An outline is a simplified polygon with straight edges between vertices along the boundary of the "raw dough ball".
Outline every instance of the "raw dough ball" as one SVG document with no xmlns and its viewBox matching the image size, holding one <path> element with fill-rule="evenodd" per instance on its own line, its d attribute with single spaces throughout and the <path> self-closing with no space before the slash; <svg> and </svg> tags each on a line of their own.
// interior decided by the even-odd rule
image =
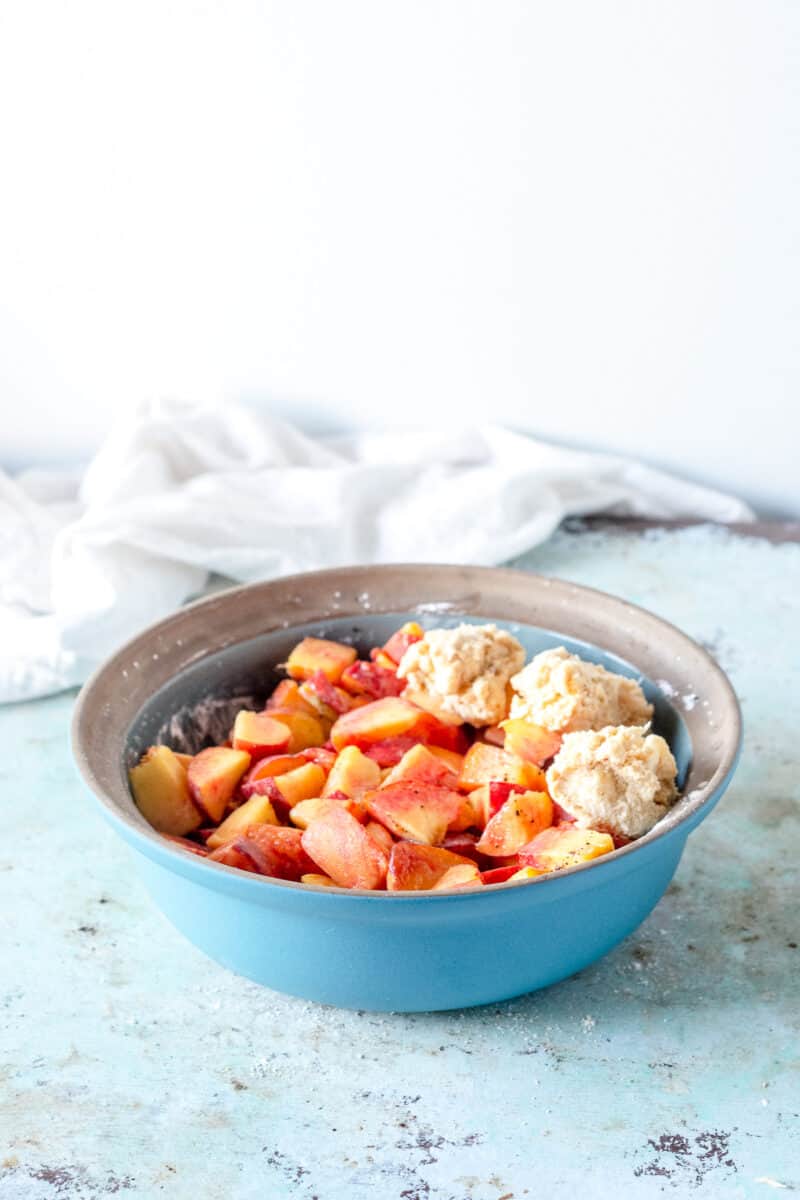
<svg viewBox="0 0 800 1200">
<path fill-rule="evenodd" d="M 509 678 L 522 667 L 525 657 L 523 647 L 512 635 L 492 624 L 482 626 L 462 624 L 452 629 L 436 629 L 428 631 L 422 640 L 411 645 L 404 655 L 398 669 L 398 676 L 406 680 L 405 697 L 449 724 L 467 722 L 479 726 L 495 724 L 507 715 Z"/>
<path fill-rule="evenodd" d="M 570 732 L 584 730 L 598 730 L 610 725 L 634 725 L 647 723 L 652 718 L 653 708 L 647 701 L 639 684 L 634 680 L 611 672 L 601 666 L 587 662 L 570 653 L 562 646 L 540 653 L 521 671 L 510 680 L 514 693 L 511 703 L 510 716 L 527 720 L 555 732 Z"/>
<path fill-rule="evenodd" d="M 610 726 L 599 731 L 585 731 L 566 734 L 560 750 L 546 774 L 549 795 L 582 827 L 596 829 L 634 839 L 647 832 L 669 809 L 676 797 L 676 763 L 665 739 L 638 726 Z"/>
</svg>

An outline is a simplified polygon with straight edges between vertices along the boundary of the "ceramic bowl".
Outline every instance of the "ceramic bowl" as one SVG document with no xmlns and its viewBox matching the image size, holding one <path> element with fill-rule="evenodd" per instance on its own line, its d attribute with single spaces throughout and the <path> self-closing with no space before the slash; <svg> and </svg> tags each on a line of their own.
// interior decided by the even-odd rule
<svg viewBox="0 0 800 1200">
<path fill-rule="evenodd" d="M 661 897 L 676 870 L 688 836 L 711 811 L 730 781 L 740 749 L 741 723 L 738 701 L 726 676 L 705 650 L 667 622 L 618 598 L 565 582 L 513 570 L 431 565 L 395 565 L 320 571 L 229 590 L 192 604 L 146 630 L 120 649 L 87 682 L 77 701 L 73 725 L 74 755 L 107 820 L 134 851 L 135 864 L 156 904 L 186 937 L 217 962 L 262 984 L 297 996 L 350 1008 L 403 1011 L 435 1010 L 482 1004 L 528 992 L 569 976 L 602 956 L 637 927 Z M 617 671 L 639 678 L 655 708 L 654 728 L 669 740 L 679 766 L 682 798 L 646 836 L 596 861 L 532 881 L 449 893 L 385 893 L 318 888 L 260 877 L 196 857 L 157 835 L 138 813 L 128 788 L 127 771 L 145 747 L 158 739 L 191 751 L 226 737 L 235 710 L 262 701 L 277 681 L 274 667 L 306 633 L 350 641 L 362 650 L 384 640 L 399 624 L 412 617 L 427 627 L 491 620 L 515 633 L 530 654 L 559 643 Z"/>
</svg>

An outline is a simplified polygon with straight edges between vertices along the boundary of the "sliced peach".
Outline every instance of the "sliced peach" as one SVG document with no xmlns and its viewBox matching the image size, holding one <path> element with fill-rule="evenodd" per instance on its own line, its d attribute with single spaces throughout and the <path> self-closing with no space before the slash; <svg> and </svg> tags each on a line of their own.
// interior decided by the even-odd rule
<svg viewBox="0 0 800 1200">
<path fill-rule="evenodd" d="M 428 750 L 436 757 L 447 763 L 458 777 L 463 766 L 464 754 L 436 745 L 428 745 Z"/>
<path fill-rule="evenodd" d="M 441 842 L 445 837 L 448 827 L 458 812 L 462 801 L 460 794 L 448 788 L 408 781 L 400 781 L 366 794 L 364 799 L 368 812 L 397 836 L 430 845 Z"/>
<path fill-rule="evenodd" d="M 553 818 L 552 802 L 546 792 L 527 791 L 513 793 L 488 823 L 477 845 L 480 852 L 491 857 L 506 857 L 516 853 L 539 833 L 550 826 Z"/>
<path fill-rule="evenodd" d="M 238 808 L 233 810 L 207 839 L 206 844 L 212 851 L 243 834 L 251 825 L 266 824 L 275 825 L 279 824 L 278 820 L 269 797 L 264 795 L 254 795 Z"/>
<path fill-rule="evenodd" d="M 287 672 L 291 678 L 302 680 L 310 679 L 318 671 L 322 672 L 331 683 L 337 683 L 346 667 L 356 660 L 357 653 L 354 648 L 335 641 L 311 637 L 306 637 L 296 645 L 290 654 L 286 666 Z"/>
<path fill-rule="evenodd" d="M 519 870 L 518 863 L 516 862 L 511 865 L 493 868 L 481 872 L 481 877 L 485 885 L 491 885 L 505 882 L 512 878 Z"/>
<path fill-rule="evenodd" d="M 503 721 L 500 725 L 505 733 L 505 749 L 526 761 L 542 766 L 559 751 L 562 740 L 562 735 L 523 719 L 514 718 Z"/>
<path fill-rule="evenodd" d="M 499 781 L 518 784 L 527 789 L 545 789 L 545 780 L 543 772 L 533 764 L 524 761 L 509 753 L 505 749 L 476 741 L 470 748 L 465 756 L 458 784 L 467 791 L 493 781 Z"/>
<path fill-rule="evenodd" d="M 360 822 L 341 805 L 334 805 L 327 813 L 311 823 L 301 836 L 304 849 L 316 865 L 316 869 L 328 875 L 339 887 L 377 889 L 384 887 L 389 858 Z"/>
<path fill-rule="evenodd" d="M 477 873 L 477 865 L 469 859 L 442 848 L 405 842 L 397 842 L 391 849 L 387 878 L 387 891 L 412 890 L 431 890 L 450 868 L 469 866 Z"/>
<path fill-rule="evenodd" d="M 290 736 L 287 748 L 290 754 L 296 754 L 310 747 L 322 746 L 326 742 L 329 727 L 329 723 L 317 714 L 312 715 L 304 712 L 289 709 L 275 708 L 268 711 L 270 716 L 288 728 Z"/>
<path fill-rule="evenodd" d="M 363 743 L 363 748 L 365 755 L 374 760 L 388 775 L 388 771 L 399 763 L 406 752 L 420 742 L 420 738 L 410 735 L 399 735 L 371 743 Z"/>
<path fill-rule="evenodd" d="M 487 794 L 485 802 L 486 822 L 493 818 L 513 794 L 528 790 L 518 784 L 498 781 L 493 781 L 486 785 Z"/>
<path fill-rule="evenodd" d="M 309 761 L 303 753 L 299 755 L 280 755 L 268 757 L 260 760 L 251 767 L 243 778 L 239 791 L 242 796 L 246 799 L 255 794 L 261 794 L 272 795 L 272 789 L 266 784 L 266 780 L 286 773 L 296 768 L 304 765 Z"/>
<path fill-rule="evenodd" d="M 409 646 L 423 638 L 424 632 L 421 626 L 416 622 L 411 621 L 406 623 L 390 637 L 383 647 L 381 652 L 395 664 L 399 664 Z"/>
<path fill-rule="evenodd" d="M 286 725 L 265 714 L 242 709 L 235 719 L 231 740 L 234 749 L 247 752 L 253 761 L 263 757 L 276 755 L 287 749 L 290 739 L 290 732 Z"/>
<path fill-rule="evenodd" d="M 373 649 L 370 653 L 370 658 L 376 665 L 391 671 L 396 672 L 398 664 L 381 649 Z"/>
<path fill-rule="evenodd" d="M 174 752 L 176 758 L 186 770 L 187 769 L 192 760 L 192 755 L 180 752 Z"/>
<path fill-rule="evenodd" d="M 274 784 L 286 804 L 290 809 L 300 802 L 313 798 L 319 797 L 324 786 L 326 777 L 323 769 L 315 763 L 303 763 L 305 764 L 286 773 L 273 778 Z"/>
<path fill-rule="evenodd" d="M 314 873 L 310 873 L 302 876 L 300 882 L 307 885 L 327 887 L 336 886 L 335 881 L 326 875 Z"/>
<path fill-rule="evenodd" d="M 570 825 L 559 825 L 544 830 L 520 849 L 519 856 L 521 865 L 532 867 L 542 872 L 547 872 L 571 867 L 611 852 L 614 848 L 613 838 L 608 834 L 589 829 L 583 829 Z"/>
<path fill-rule="evenodd" d="M 514 872 L 509 878 L 509 882 L 523 882 L 540 876 L 543 872 L 532 867 L 528 866 L 524 866 Z"/>
<path fill-rule="evenodd" d="M 329 774 L 337 758 L 336 752 L 323 746 L 318 747 L 309 747 L 302 751 L 300 757 L 304 758 L 306 761 L 313 762 L 320 766 Z"/>
<path fill-rule="evenodd" d="M 365 814 L 359 803 L 348 798 L 314 797 L 299 802 L 290 809 L 289 816 L 291 823 L 301 829 L 307 828 L 312 822 L 327 814 L 333 806 L 343 806 L 358 820 Z"/>
<path fill-rule="evenodd" d="M 449 826 L 449 833 L 458 833 L 470 829 L 483 829 L 486 823 L 486 807 L 483 801 L 483 793 L 488 792 L 488 788 L 478 788 L 462 796 L 459 810 Z"/>
<path fill-rule="evenodd" d="M 359 796 L 378 787 L 381 781 L 381 771 L 377 763 L 363 754 L 356 746 L 351 745 L 345 747 L 339 754 L 330 771 L 322 793 L 326 795 L 339 791 L 350 797 Z"/>
<path fill-rule="evenodd" d="M 291 679 L 284 679 L 279 682 L 266 703 L 265 712 L 269 713 L 275 709 L 305 713 L 314 716 L 316 709 L 301 696 L 298 683 Z"/>
<path fill-rule="evenodd" d="M 484 882 L 476 864 L 471 863 L 452 867 L 443 875 L 433 887 L 432 891 L 453 890 L 469 887 L 479 887 L 484 886 Z"/>
<path fill-rule="evenodd" d="M 303 835 L 299 829 L 262 824 L 250 827 L 230 844 L 251 858 L 259 873 L 269 877 L 299 881 L 303 874 L 312 873 L 317 869 L 303 848 L 302 839 Z"/>
<path fill-rule="evenodd" d="M 302 697 L 321 715 L 327 720 L 332 722 L 341 714 L 350 710 L 353 706 L 353 697 L 344 689 L 333 684 L 322 671 L 317 671 L 310 679 L 300 684 L 299 690 Z"/>
<path fill-rule="evenodd" d="M 224 865 L 251 872 L 258 873 L 258 868 L 253 858 L 237 845 L 238 841 L 234 840 L 216 849 L 208 855 L 209 861 L 218 862 Z"/>
<path fill-rule="evenodd" d="M 462 832 L 449 832 L 443 841 L 443 847 L 460 856 L 468 858 L 480 864 L 487 861 L 476 849 L 478 838 L 475 833 L 464 831 Z"/>
<path fill-rule="evenodd" d="M 389 668 L 376 662 L 357 660 L 345 669 L 340 680 L 340 686 L 355 696 L 365 696 L 370 700 L 399 695 L 405 686 L 405 681 L 398 678 L 394 664 Z"/>
<path fill-rule="evenodd" d="M 430 725 L 430 716 L 402 697 L 386 697 L 366 704 L 340 716 L 331 730 L 331 740 L 338 751 L 351 744 L 363 746 L 397 736 L 425 730 Z"/>
<path fill-rule="evenodd" d="M 458 776 L 447 761 L 436 755 L 428 747 L 418 743 L 406 752 L 400 761 L 388 774 L 384 785 L 404 780 L 411 780 L 416 782 L 456 788 Z"/>
<path fill-rule="evenodd" d="M 470 746 L 470 741 L 462 725 L 458 723 L 447 724 L 429 715 L 428 727 L 424 731 L 424 740 L 432 747 L 438 747 L 463 756 Z"/>
<path fill-rule="evenodd" d="M 209 747 L 195 755 L 186 773 L 192 799 L 215 825 L 219 822 L 241 779 L 250 764 L 250 755 L 244 751 L 222 747 Z"/>
<path fill-rule="evenodd" d="M 135 803 L 146 820 L 159 832 L 170 835 L 181 836 L 198 828 L 203 822 L 203 816 L 192 801 L 186 769 L 168 746 L 150 746 L 139 763 L 129 771 L 129 780 Z"/>
<path fill-rule="evenodd" d="M 394 839 L 386 827 L 375 821 L 367 821 L 365 828 L 367 833 L 386 854 L 389 856 L 395 843 Z"/>
</svg>

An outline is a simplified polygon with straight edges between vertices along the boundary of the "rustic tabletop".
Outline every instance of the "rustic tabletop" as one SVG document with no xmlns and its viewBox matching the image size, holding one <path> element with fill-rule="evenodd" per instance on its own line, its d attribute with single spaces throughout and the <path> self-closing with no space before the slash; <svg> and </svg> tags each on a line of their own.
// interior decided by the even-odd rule
<svg viewBox="0 0 800 1200">
<path fill-rule="evenodd" d="M 677 623 L 711 650 L 734 680 L 745 710 L 746 748 L 732 788 L 712 817 L 693 834 L 675 880 L 650 919 L 606 959 L 558 986 L 508 1003 L 463 1012 L 403 1016 L 337 1011 L 275 994 L 225 972 L 180 938 L 148 901 L 125 848 L 100 819 L 72 766 L 66 734 L 73 694 L 0 710 L 5 836 L 0 851 L 0 1200 L 97 1200 L 108 1196 L 243 1200 L 504 1200 L 573 1194 L 583 1198 L 685 1195 L 747 1197 L 800 1188 L 800 1088 L 798 1084 L 800 786 L 800 551 L 796 527 L 762 527 L 746 533 L 703 527 L 660 529 L 567 529 L 517 564 L 621 594 Z"/>
</svg>

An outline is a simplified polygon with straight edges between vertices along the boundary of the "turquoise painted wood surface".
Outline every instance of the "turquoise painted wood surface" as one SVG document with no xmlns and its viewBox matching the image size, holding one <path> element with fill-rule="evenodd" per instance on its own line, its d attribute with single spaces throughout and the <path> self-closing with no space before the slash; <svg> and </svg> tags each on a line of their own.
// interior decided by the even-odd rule
<svg viewBox="0 0 800 1200">
<path fill-rule="evenodd" d="M 505 1200 L 573 1194 L 582 1198 L 686 1196 L 756 1197 L 800 1187 L 798 1036 L 800 1017 L 798 888 L 800 769 L 800 546 L 697 528 L 639 533 L 563 532 L 521 564 L 624 595 L 675 622 L 709 646 L 732 676 L 745 708 L 746 745 L 737 779 L 715 814 L 694 834 L 670 892 L 639 931 L 600 964 L 545 992 L 485 1009 L 435 1015 L 383 1016 L 337 1011 L 289 999 L 238 979 L 202 957 L 160 918 L 133 873 L 128 853 L 101 821 L 72 769 L 66 734 L 73 695 L 0 710 L 3 833 L 0 860 L 0 1200 L 200 1198 L 212 1200 Z"/>
</svg>

